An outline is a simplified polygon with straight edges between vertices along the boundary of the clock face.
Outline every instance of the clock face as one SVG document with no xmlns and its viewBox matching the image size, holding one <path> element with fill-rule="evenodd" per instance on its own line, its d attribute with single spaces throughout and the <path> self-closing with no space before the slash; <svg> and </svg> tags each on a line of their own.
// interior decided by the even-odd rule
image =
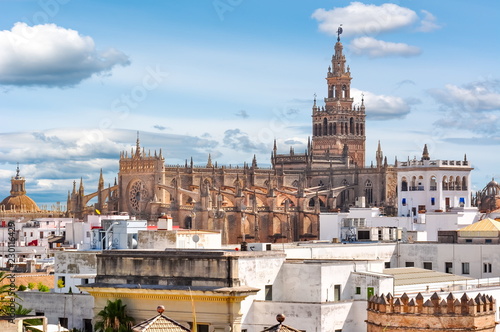
<svg viewBox="0 0 500 332">
<path fill-rule="evenodd" d="M 144 182 L 140 180 L 137 180 L 131 184 L 128 195 L 130 208 L 132 213 L 138 213 L 143 211 L 149 199 L 149 195 Z"/>
</svg>

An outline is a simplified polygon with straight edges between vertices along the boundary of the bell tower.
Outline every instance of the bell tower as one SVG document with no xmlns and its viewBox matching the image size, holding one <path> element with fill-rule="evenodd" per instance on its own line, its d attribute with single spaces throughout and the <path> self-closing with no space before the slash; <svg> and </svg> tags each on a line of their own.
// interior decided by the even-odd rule
<svg viewBox="0 0 500 332">
<path fill-rule="evenodd" d="M 348 147 L 350 161 L 361 167 L 365 167 L 365 113 L 364 98 L 361 99 L 361 105 L 353 106 L 354 99 L 350 96 L 351 75 L 349 66 L 346 66 L 346 60 L 343 54 L 343 46 L 340 40 L 340 35 L 343 31 L 340 26 L 337 32 L 338 36 L 337 41 L 334 48 L 335 52 L 327 73 L 327 98 L 324 98 L 325 106 L 320 107 L 316 105 L 316 99 L 315 97 L 312 113 L 313 127 L 312 152 L 314 157 L 341 155 L 345 145 Z"/>
</svg>

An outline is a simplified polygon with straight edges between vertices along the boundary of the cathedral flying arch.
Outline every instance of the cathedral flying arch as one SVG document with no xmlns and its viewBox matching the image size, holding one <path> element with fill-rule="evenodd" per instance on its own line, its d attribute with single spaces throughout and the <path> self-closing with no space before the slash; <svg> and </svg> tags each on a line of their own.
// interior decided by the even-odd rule
<svg viewBox="0 0 500 332">
<path fill-rule="evenodd" d="M 215 165 L 209 156 L 205 166 L 195 166 L 193 162 L 175 166 L 166 165 L 162 152 L 146 153 L 137 138 L 135 150 L 120 153 L 118 179 L 113 186 L 104 187 L 104 181 L 101 174 L 97 192 L 85 195 L 82 181 L 77 191 L 76 183 L 68 197 L 68 214 L 80 218 L 97 210 L 103 213 L 114 213 L 125 212 L 138 218 L 155 221 L 163 215 L 171 215 L 174 223 L 182 228 L 222 231 L 223 243 L 258 242 L 287 242 L 319 239 L 319 212 L 345 210 L 364 200 L 367 206 L 383 207 L 390 215 L 396 205 L 396 170 L 388 165 L 379 144 L 376 154 L 376 165 L 365 167 L 365 107 L 363 98 L 358 106 L 354 106 L 354 99 L 350 96 L 351 74 L 344 55 L 342 44 L 338 38 L 334 48 L 334 54 L 326 76 L 327 92 L 323 105 L 319 105 L 315 97 L 312 109 L 312 136 L 304 153 L 295 153 L 292 148 L 288 154 L 279 154 L 275 142 L 271 157 L 272 168 L 259 168 L 256 159 L 242 167 L 228 167 Z M 86 203 L 97 196 L 97 204 L 90 206 Z"/>
</svg>

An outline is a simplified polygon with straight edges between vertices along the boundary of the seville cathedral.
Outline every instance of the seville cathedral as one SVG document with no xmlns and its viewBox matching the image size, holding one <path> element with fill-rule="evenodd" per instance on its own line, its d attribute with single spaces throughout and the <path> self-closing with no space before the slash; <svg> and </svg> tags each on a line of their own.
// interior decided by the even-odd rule
<svg viewBox="0 0 500 332">
<path fill-rule="evenodd" d="M 342 211 L 361 203 L 382 208 L 389 214 L 395 213 L 396 199 L 396 171 L 383 156 L 380 144 L 375 152 L 376 164 L 365 167 L 365 109 L 364 100 L 356 107 L 350 94 L 352 77 L 343 52 L 343 46 L 338 37 L 326 76 L 327 93 L 322 106 L 318 104 L 315 96 L 312 108 L 312 135 L 304 153 L 297 153 L 291 148 L 289 154 L 280 154 L 275 142 L 271 157 L 271 168 L 260 168 L 254 155 L 252 163 L 239 167 L 225 167 L 213 162 L 209 156 L 205 166 L 195 166 L 192 162 L 174 166 L 167 165 L 161 151 L 147 154 L 138 137 L 135 149 L 120 154 L 118 179 L 113 186 L 105 187 L 102 171 L 97 192 L 85 194 L 82 181 L 77 189 L 76 182 L 68 196 L 67 208 L 69 216 L 81 218 L 98 210 L 103 214 L 125 212 L 137 218 L 153 221 L 164 215 L 170 215 L 175 226 L 188 229 L 221 230 L 224 243 L 257 242 L 287 242 L 319 239 L 319 211 Z M 88 201 L 97 197 L 97 204 L 88 207 Z"/>
</svg>

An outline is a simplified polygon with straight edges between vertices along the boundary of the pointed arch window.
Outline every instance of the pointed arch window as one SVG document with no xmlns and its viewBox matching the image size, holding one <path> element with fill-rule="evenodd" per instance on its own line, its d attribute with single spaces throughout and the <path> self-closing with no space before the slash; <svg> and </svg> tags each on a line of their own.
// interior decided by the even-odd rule
<svg viewBox="0 0 500 332">
<path fill-rule="evenodd" d="M 369 205 L 373 204 L 373 185 L 371 181 L 369 180 L 368 179 L 365 183 L 365 194 L 366 204 Z"/>
<path fill-rule="evenodd" d="M 324 136 L 328 135 L 327 131 L 328 129 L 328 125 L 327 118 L 324 118 L 323 123 L 323 134 Z"/>
</svg>

